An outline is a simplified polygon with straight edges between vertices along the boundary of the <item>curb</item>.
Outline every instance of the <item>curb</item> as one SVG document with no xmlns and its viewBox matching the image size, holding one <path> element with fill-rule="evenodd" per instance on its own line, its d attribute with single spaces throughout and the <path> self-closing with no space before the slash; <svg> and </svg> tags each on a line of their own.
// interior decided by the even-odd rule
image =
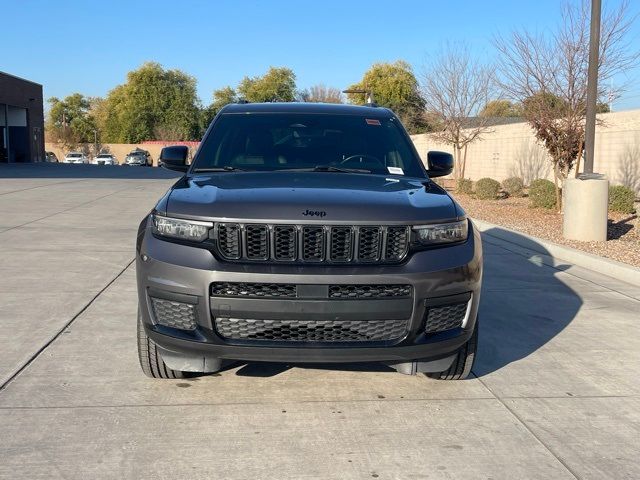
<svg viewBox="0 0 640 480">
<path fill-rule="evenodd" d="M 482 232 L 487 235 L 532 251 L 548 256 L 552 259 L 559 259 L 570 263 L 636 286 L 640 286 L 640 269 L 629 265 L 558 244 L 474 218 L 472 218 L 474 225 Z M 552 260 L 549 266 L 555 266 Z"/>
</svg>

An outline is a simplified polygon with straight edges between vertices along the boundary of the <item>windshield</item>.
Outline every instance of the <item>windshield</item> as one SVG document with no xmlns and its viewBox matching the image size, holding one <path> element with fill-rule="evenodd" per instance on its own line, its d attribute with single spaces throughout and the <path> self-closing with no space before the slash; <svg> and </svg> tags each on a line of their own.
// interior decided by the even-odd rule
<svg viewBox="0 0 640 480">
<path fill-rule="evenodd" d="M 70 153 L 69 152 L 68 157 L 73 158 L 77 158 L 81 157 L 81 154 L 79 153 Z"/>
<path fill-rule="evenodd" d="M 397 124 L 397 120 L 389 118 L 367 118 L 363 116 L 322 114 L 299 114 L 281 113 L 243 114 L 223 114 L 216 122 L 211 133 L 207 136 L 194 161 L 193 171 L 204 171 L 208 169 L 275 171 L 279 170 L 316 169 L 324 171 L 351 170 L 382 174 L 398 174 L 425 178 L 425 173 L 406 136 Z"/>
<path fill-rule="evenodd" d="M 100 154 L 96 157 L 99 158 L 111 158 L 111 155 L 109 154 Z"/>
</svg>

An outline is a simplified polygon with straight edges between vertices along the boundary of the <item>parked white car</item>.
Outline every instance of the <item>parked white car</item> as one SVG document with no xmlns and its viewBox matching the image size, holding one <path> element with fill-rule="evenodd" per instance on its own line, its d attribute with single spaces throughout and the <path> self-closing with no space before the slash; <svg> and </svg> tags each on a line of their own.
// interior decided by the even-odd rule
<svg viewBox="0 0 640 480">
<path fill-rule="evenodd" d="M 125 158 L 123 165 L 132 166 L 152 166 L 152 160 L 150 155 L 148 151 L 137 148 L 128 154 Z"/>
<path fill-rule="evenodd" d="M 93 159 L 92 163 L 98 165 L 118 165 L 117 159 L 116 158 L 113 154 L 105 153 L 100 153 Z"/>
<path fill-rule="evenodd" d="M 64 158 L 62 163 L 77 163 L 86 164 L 90 163 L 88 158 L 85 154 L 78 152 L 69 152 Z"/>
</svg>

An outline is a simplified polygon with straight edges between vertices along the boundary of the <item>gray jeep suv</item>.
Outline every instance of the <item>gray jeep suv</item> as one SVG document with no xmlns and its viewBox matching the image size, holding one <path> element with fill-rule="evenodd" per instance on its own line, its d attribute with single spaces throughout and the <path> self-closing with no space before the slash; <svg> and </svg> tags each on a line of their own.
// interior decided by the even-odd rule
<svg viewBox="0 0 640 480">
<path fill-rule="evenodd" d="M 429 178 L 450 174 L 454 162 L 450 154 L 429 151 L 426 169 L 397 117 L 390 110 L 373 106 L 275 103 L 271 104 L 233 104 L 222 109 L 210 126 L 191 164 L 187 165 L 187 147 L 165 147 L 160 157 L 163 167 L 185 172 L 140 224 L 137 240 L 138 328 L 139 359 L 144 373 L 155 378 L 181 378 L 187 372 L 215 372 L 228 361 L 261 361 L 295 363 L 381 362 L 409 375 L 420 371 L 440 379 L 463 379 L 471 372 L 478 339 L 477 315 L 482 273 L 481 236 L 457 203 Z"/>
</svg>

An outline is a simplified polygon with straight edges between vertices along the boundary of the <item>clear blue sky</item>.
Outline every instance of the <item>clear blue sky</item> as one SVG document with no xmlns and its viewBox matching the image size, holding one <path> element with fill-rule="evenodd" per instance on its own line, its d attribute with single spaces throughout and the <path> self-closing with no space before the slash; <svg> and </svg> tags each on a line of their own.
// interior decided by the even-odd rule
<svg viewBox="0 0 640 480">
<path fill-rule="evenodd" d="M 180 68 L 198 79 L 199 94 L 204 103 L 209 103 L 213 89 L 228 85 L 235 86 L 244 75 L 260 75 L 271 65 L 291 67 L 296 74 L 299 89 L 320 83 L 343 88 L 358 80 L 373 62 L 405 59 L 420 73 L 426 60 L 448 41 L 465 41 L 478 56 L 491 58 L 494 54 L 491 42 L 493 35 L 524 27 L 542 32 L 558 22 L 560 0 L 430 0 L 342 1 L 326 0 L 321 2 L 224 0 L 212 1 L 103 1 L 0 0 L 2 43 L 0 50 L 0 70 L 44 84 L 45 97 L 62 97 L 77 91 L 89 96 L 103 96 L 116 85 L 125 81 L 126 73 L 147 61 L 156 61 L 169 68 Z M 640 108 L 640 67 L 628 74 L 628 92 L 614 104 L 614 110 Z M 631 40 L 640 46 L 640 18 L 634 25 Z M 640 0 L 631 0 L 631 13 L 640 13 Z M 603 0 L 605 7 L 618 4 L 620 0 Z"/>
</svg>

